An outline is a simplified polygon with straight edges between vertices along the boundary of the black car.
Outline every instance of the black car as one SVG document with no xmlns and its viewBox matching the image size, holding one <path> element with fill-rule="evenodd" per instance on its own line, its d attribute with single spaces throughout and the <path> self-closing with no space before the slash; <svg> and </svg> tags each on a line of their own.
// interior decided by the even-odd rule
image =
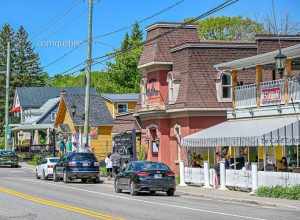
<svg viewBox="0 0 300 220">
<path fill-rule="evenodd" d="M 136 195 L 140 191 L 149 191 L 152 195 L 157 191 L 161 191 L 166 192 L 168 196 L 173 196 L 176 189 L 175 174 L 166 164 L 158 162 L 137 161 L 135 162 L 131 162 L 116 176 L 115 181 L 115 192 L 120 193 L 124 190 L 129 190 L 131 195 Z"/>
<path fill-rule="evenodd" d="M 17 168 L 19 166 L 18 161 L 19 163 L 19 159 L 16 153 L 14 152 L 16 151 L 8 151 L 4 150 L 2 151 L 1 149 L 0 154 L 0 166 L 5 165 L 12 166 L 10 167 L 15 167 Z"/>
<path fill-rule="evenodd" d="M 73 179 L 81 179 L 81 181 L 85 183 L 88 179 L 94 180 L 94 184 L 99 182 L 99 165 L 100 165 L 95 156 L 93 153 L 83 153 L 69 152 L 62 156 L 53 169 L 53 182 L 57 182 L 61 177 L 65 183 L 69 182 Z"/>
</svg>

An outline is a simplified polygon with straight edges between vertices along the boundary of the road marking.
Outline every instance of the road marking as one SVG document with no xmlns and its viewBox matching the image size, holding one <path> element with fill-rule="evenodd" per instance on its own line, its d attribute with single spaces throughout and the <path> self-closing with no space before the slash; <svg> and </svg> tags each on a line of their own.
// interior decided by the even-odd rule
<svg viewBox="0 0 300 220">
<path fill-rule="evenodd" d="M 121 220 L 121 218 L 119 218 L 111 216 L 101 213 L 92 211 L 85 209 L 75 207 L 60 203 L 54 202 L 47 200 L 42 199 L 21 193 L 5 188 L 0 187 L 0 192 L 3 192 L 12 195 L 28 200 L 42 204 L 70 211 L 97 218 L 105 220 Z"/>
<path fill-rule="evenodd" d="M 24 180 L 43 184 L 46 184 L 60 187 L 73 190 L 85 192 L 89 193 L 96 194 L 104 196 L 112 197 L 120 199 L 128 200 L 133 201 L 145 203 L 152 204 L 160 206 L 170 207 L 175 208 L 189 210 L 200 212 L 202 212 L 219 215 L 225 216 L 229 216 L 234 217 L 245 219 L 260 220 L 265 220 L 267 219 L 253 217 L 240 215 L 228 213 L 213 211 L 188 207 L 176 205 L 169 204 L 165 203 L 155 202 L 138 199 L 109 194 L 100 192 L 77 188 L 63 185 L 46 182 L 42 182 L 30 179 L 21 178 Z"/>
</svg>

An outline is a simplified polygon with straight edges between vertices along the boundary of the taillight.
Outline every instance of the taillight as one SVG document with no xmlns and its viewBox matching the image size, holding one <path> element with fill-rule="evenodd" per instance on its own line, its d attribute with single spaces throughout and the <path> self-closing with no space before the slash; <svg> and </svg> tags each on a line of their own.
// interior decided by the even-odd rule
<svg viewBox="0 0 300 220">
<path fill-rule="evenodd" d="M 49 168 L 53 168 L 55 166 L 51 165 L 46 166 Z"/>
<path fill-rule="evenodd" d="M 141 176 L 149 176 L 151 174 L 147 172 L 136 172 L 136 175 Z"/>
<path fill-rule="evenodd" d="M 94 162 L 94 167 L 99 167 L 100 165 L 100 163 L 98 162 Z"/>
<path fill-rule="evenodd" d="M 69 162 L 68 165 L 69 166 L 73 167 L 78 165 L 75 163 L 77 162 Z"/>
<path fill-rule="evenodd" d="M 175 177 L 175 173 L 173 172 L 169 172 L 168 171 L 167 176 L 171 177 Z"/>
</svg>

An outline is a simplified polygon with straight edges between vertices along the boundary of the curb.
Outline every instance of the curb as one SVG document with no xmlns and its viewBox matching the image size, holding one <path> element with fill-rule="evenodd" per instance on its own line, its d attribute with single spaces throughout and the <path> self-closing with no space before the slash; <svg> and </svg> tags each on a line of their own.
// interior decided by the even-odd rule
<svg viewBox="0 0 300 220">
<path fill-rule="evenodd" d="M 210 195 L 202 194 L 198 194 L 186 192 L 183 192 L 179 190 L 175 190 L 178 195 L 188 196 L 198 198 L 203 198 L 212 199 L 218 201 L 222 201 L 234 203 L 240 203 L 253 205 L 257 205 L 269 207 L 274 207 L 272 208 L 278 207 L 282 209 L 284 209 L 300 211 L 300 208 L 293 206 L 285 205 L 281 203 L 282 204 L 276 204 L 268 202 L 259 201 L 247 199 L 231 198 L 214 196 Z"/>
</svg>

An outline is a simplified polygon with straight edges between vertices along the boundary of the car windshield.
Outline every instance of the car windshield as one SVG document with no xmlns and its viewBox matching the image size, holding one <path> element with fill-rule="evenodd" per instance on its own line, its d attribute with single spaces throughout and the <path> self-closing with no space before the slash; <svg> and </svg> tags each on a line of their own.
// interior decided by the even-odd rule
<svg viewBox="0 0 300 220">
<path fill-rule="evenodd" d="M 60 160 L 57 158 L 53 158 L 55 159 L 49 159 L 49 162 L 52 163 L 56 163 Z"/>
<path fill-rule="evenodd" d="M 141 171 L 157 170 L 168 170 L 169 172 L 170 168 L 166 165 L 161 163 L 155 163 L 147 162 L 145 163 L 137 164 L 138 169 Z"/>
<path fill-rule="evenodd" d="M 85 161 L 89 160 L 96 161 L 96 159 L 94 155 L 95 154 L 83 153 L 76 153 L 72 155 L 71 156 L 70 160 L 73 161 Z"/>
<path fill-rule="evenodd" d="M 14 156 L 17 154 L 13 151 L 0 151 L 0 154 L 3 156 Z"/>
</svg>

